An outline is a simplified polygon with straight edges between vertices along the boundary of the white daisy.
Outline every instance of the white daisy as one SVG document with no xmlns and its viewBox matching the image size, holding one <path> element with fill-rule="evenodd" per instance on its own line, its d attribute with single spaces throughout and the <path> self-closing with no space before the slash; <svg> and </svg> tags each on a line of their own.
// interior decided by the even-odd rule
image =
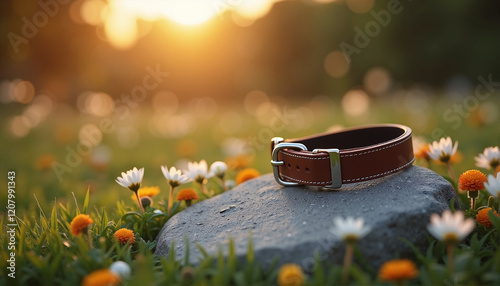
<svg viewBox="0 0 500 286">
<path fill-rule="evenodd" d="M 116 261 L 111 264 L 109 268 L 110 272 L 114 273 L 116 275 L 122 279 L 127 279 L 130 277 L 131 271 L 131 267 L 126 262 L 120 261 Z"/>
<path fill-rule="evenodd" d="M 497 198 L 497 199 L 500 198 L 500 175 L 495 176 L 490 174 L 487 178 L 487 182 L 484 183 L 484 186 L 489 193 L 493 196 Z"/>
<path fill-rule="evenodd" d="M 428 155 L 434 160 L 438 160 L 445 163 L 449 161 L 452 156 L 456 153 L 458 145 L 458 141 L 456 141 L 454 145 L 450 137 L 446 137 L 448 138 L 441 138 L 439 142 L 435 141 L 429 146 L 429 148 Z"/>
<path fill-rule="evenodd" d="M 135 166 L 133 169 L 126 172 L 126 173 L 122 172 L 121 177 L 117 177 L 116 182 L 120 185 L 129 189 L 135 192 L 137 192 L 140 187 L 140 185 L 142 181 L 144 173 L 144 168 L 138 169 Z"/>
<path fill-rule="evenodd" d="M 182 174 L 181 170 L 177 170 L 175 167 L 171 167 L 169 171 L 168 166 L 161 166 L 161 169 L 164 176 L 172 187 L 175 187 L 186 183 L 190 181 L 190 180 L 187 176 Z"/>
<path fill-rule="evenodd" d="M 427 227 L 428 231 L 437 239 L 446 243 L 456 243 L 464 239 L 468 235 L 470 234 L 475 227 L 476 224 L 474 219 L 470 218 L 465 219 L 463 212 L 459 211 L 453 213 L 449 210 L 445 210 L 441 217 L 437 214 L 432 214 L 430 218 L 430 223 Z"/>
<path fill-rule="evenodd" d="M 192 180 L 197 182 L 201 184 L 203 183 L 205 179 L 211 178 L 214 174 L 212 172 L 208 171 L 208 167 L 206 162 L 207 161 L 203 160 L 198 163 L 199 162 L 188 162 L 188 169 L 189 170 L 185 171 L 187 177 L 188 177 Z"/>
<path fill-rule="evenodd" d="M 483 153 L 479 154 L 480 155 L 474 158 L 476 162 L 476 166 L 487 169 L 495 169 L 500 163 L 500 151 L 498 146 L 494 146 L 496 147 L 488 147 L 484 149 Z"/>
<path fill-rule="evenodd" d="M 365 236 L 371 231 L 371 227 L 367 226 L 364 226 L 364 220 L 361 218 L 354 219 L 353 217 L 347 217 L 345 220 L 340 217 L 335 217 L 334 220 L 334 226 L 330 230 L 334 235 L 341 239 L 345 242 L 355 242 L 361 239 Z"/>
<path fill-rule="evenodd" d="M 216 175 L 217 177 L 222 178 L 223 178 L 227 170 L 227 165 L 225 162 L 219 161 L 215 161 L 217 162 L 212 163 L 210 167 L 210 172 Z"/>
</svg>

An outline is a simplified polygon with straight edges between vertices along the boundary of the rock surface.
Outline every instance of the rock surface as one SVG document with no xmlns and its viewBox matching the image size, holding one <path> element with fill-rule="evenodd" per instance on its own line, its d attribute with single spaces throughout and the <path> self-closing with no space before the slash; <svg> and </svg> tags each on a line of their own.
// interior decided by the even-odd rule
<svg viewBox="0 0 500 286">
<path fill-rule="evenodd" d="M 405 238 L 421 248 L 425 248 L 427 232 L 426 228 L 431 213 L 440 213 L 449 207 L 451 198 L 456 197 L 453 187 L 442 177 L 430 170 L 415 165 L 402 172 L 386 177 L 366 182 L 344 185 L 341 190 L 335 191 L 304 187 L 283 187 L 275 182 L 272 174 L 248 181 L 228 192 L 196 204 L 172 217 L 166 224 L 159 235 L 155 254 L 166 256 L 173 240 L 177 257 L 182 259 L 185 249 L 185 237 L 190 241 L 190 261 L 195 263 L 202 256 L 193 243 L 201 245 L 209 254 L 216 254 L 220 248 L 227 253 L 227 243 L 229 238 L 234 240 L 237 255 L 241 258 L 245 258 L 250 235 L 252 238 L 255 251 L 255 259 L 265 265 L 269 264 L 277 256 L 279 265 L 292 262 L 300 265 L 308 271 L 312 266 L 315 250 L 323 260 L 341 264 L 344 252 L 344 247 L 341 241 L 333 236 L 329 231 L 336 216 L 362 217 L 373 230 L 357 244 L 367 263 L 377 269 L 384 261 L 394 258 L 396 254 L 400 257 L 412 256 L 413 251 L 397 238 Z"/>
</svg>

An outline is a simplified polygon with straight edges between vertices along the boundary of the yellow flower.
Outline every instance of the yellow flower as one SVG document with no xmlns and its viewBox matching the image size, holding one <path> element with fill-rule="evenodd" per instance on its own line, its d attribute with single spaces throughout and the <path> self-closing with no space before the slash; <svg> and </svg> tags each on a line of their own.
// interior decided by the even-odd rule
<svg viewBox="0 0 500 286">
<path fill-rule="evenodd" d="M 160 190 L 158 186 L 154 186 L 150 187 L 141 187 L 138 192 L 140 198 L 147 196 L 148 197 L 152 197 L 160 193 Z M 135 201 L 137 201 L 137 199 L 136 195 L 132 195 L 131 198 Z"/>
<path fill-rule="evenodd" d="M 118 240 L 117 241 L 124 245 L 128 242 L 131 244 L 135 242 L 135 238 L 134 233 L 133 231 L 126 228 L 121 228 L 114 233 L 114 237 Z"/>
<path fill-rule="evenodd" d="M 492 208 L 487 207 L 489 208 L 484 208 L 478 211 L 478 212 L 476 216 L 476 221 L 482 225 L 487 228 L 491 227 L 493 225 L 489 218 L 488 214 L 489 212 Z M 494 211 L 494 213 L 496 216 L 500 216 L 498 213 L 499 212 Z"/>
<path fill-rule="evenodd" d="M 80 214 L 73 218 L 73 219 L 70 224 L 70 228 L 71 234 L 75 235 L 79 235 L 91 224 L 95 222 L 88 215 L 84 214 Z"/>
<path fill-rule="evenodd" d="M 192 189 L 187 188 L 182 190 L 177 194 L 177 199 L 178 201 L 185 200 L 198 200 L 199 197 L 198 196 L 196 192 Z"/>
<path fill-rule="evenodd" d="M 244 169 L 237 174 L 236 180 L 236 184 L 238 185 L 246 181 L 260 176 L 260 173 L 255 169 L 251 168 L 247 168 L 245 169 Z"/>
<path fill-rule="evenodd" d="M 460 175 L 458 184 L 460 189 L 464 191 L 478 191 L 484 189 L 484 184 L 487 180 L 487 179 L 486 175 L 481 172 L 477 170 L 469 170 Z"/>
<path fill-rule="evenodd" d="M 304 274 L 300 266 L 296 264 L 290 263 L 291 264 L 286 264 L 281 267 L 278 274 L 278 285 L 281 286 L 298 286 L 303 285 L 305 278 Z"/>
<path fill-rule="evenodd" d="M 385 262 L 380 268 L 379 271 L 379 278 L 384 281 L 398 282 L 408 280 L 417 277 L 419 273 L 415 265 L 411 260 L 405 259 L 396 259 Z"/>
<path fill-rule="evenodd" d="M 82 282 L 82 286 L 111 286 L 118 285 L 120 282 L 120 278 L 108 269 L 102 269 L 94 271 L 85 277 L 84 278 Z"/>
</svg>

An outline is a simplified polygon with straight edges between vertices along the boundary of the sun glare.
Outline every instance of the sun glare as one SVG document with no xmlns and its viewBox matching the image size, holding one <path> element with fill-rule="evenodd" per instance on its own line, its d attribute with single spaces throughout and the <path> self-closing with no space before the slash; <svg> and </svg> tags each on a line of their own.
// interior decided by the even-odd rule
<svg viewBox="0 0 500 286">
<path fill-rule="evenodd" d="M 200 0 L 184 1 L 186 0 L 173 0 L 169 1 L 166 1 L 162 7 L 162 12 L 170 19 L 180 24 L 188 26 L 193 26 L 201 24 L 209 20 L 215 16 L 216 12 L 210 1 Z"/>
<path fill-rule="evenodd" d="M 138 18 L 149 20 L 155 20 L 159 18 L 167 18 L 179 24 L 190 26 L 199 25 L 209 20 L 215 16 L 217 12 L 211 1 L 201 0 L 166 0 L 162 1 L 154 0 L 144 0 L 140 1 L 132 0 L 111 0 L 113 9 L 121 12 L 134 14 Z"/>
<path fill-rule="evenodd" d="M 239 20 L 234 22 L 241 26 L 247 26 L 257 19 L 262 17 L 268 13 L 274 3 L 283 0 L 260 0 L 244 1 L 222 0 L 109 0 L 107 7 L 102 5 L 96 5 L 95 0 L 90 0 L 90 3 L 80 2 L 87 5 L 81 5 L 83 21 L 95 25 L 103 22 L 106 37 L 115 47 L 119 48 L 126 49 L 134 45 L 138 37 L 137 20 L 153 21 L 161 19 L 166 19 L 182 26 L 195 27 L 200 26 L 208 22 L 212 19 L 229 10 L 233 11 Z M 241 19 L 245 19 L 243 25 Z"/>
</svg>

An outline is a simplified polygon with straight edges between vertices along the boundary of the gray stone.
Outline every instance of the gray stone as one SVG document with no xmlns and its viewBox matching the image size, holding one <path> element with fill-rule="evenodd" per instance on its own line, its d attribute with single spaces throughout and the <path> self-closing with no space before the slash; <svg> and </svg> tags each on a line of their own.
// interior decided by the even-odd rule
<svg viewBox="0 0 500 286">
<path fill-rule="evenodd" d="M 232 190 L 210 199 L 198 203 L 172 217 L 165 225 L 159 235 L 155 254 L 166 256 L 173 240 L 177 257 L 182 259 L 185 249 L 185 237 L 191 242 L 190 252 L 191 262 L 196 263 L 201 255 L 194 243 L 201 245 L 208 253 L 215 254 L 221 249 L 227 253 L 227 243 L 230 238 L 234 240 L 237 255 L 242 259 L 246 256 L 247 247 L 250 237 L 253 241 L 256 260 L 267 266 L 276 256 L 279 264 L 294 262 L 308 270 L 312 265 L 316 250 L 322 260 L 340 264 L 344 254 L 344 244 L 329 232 L 335 216 L 344 216 L 362 217 L 373 230 L 357 244 L 367 263 L 377 269 L 383 262 L 396 256 L 405 257 L 413 255 L 411 249 L 397 238 L 403 238 L 422 248 L 426 247 L 427 226 L 431 213 L 440 213 L 449 207 L 451 198 L 457 199 L 452 186 L 443 178 L 431 170 L 416 166 L 394 175 L 366 182 L 345 185 L 337 191 L 306 187 L 283 187 L 275 182 L 272 173 L 246 182 Z"/>
</svg>

